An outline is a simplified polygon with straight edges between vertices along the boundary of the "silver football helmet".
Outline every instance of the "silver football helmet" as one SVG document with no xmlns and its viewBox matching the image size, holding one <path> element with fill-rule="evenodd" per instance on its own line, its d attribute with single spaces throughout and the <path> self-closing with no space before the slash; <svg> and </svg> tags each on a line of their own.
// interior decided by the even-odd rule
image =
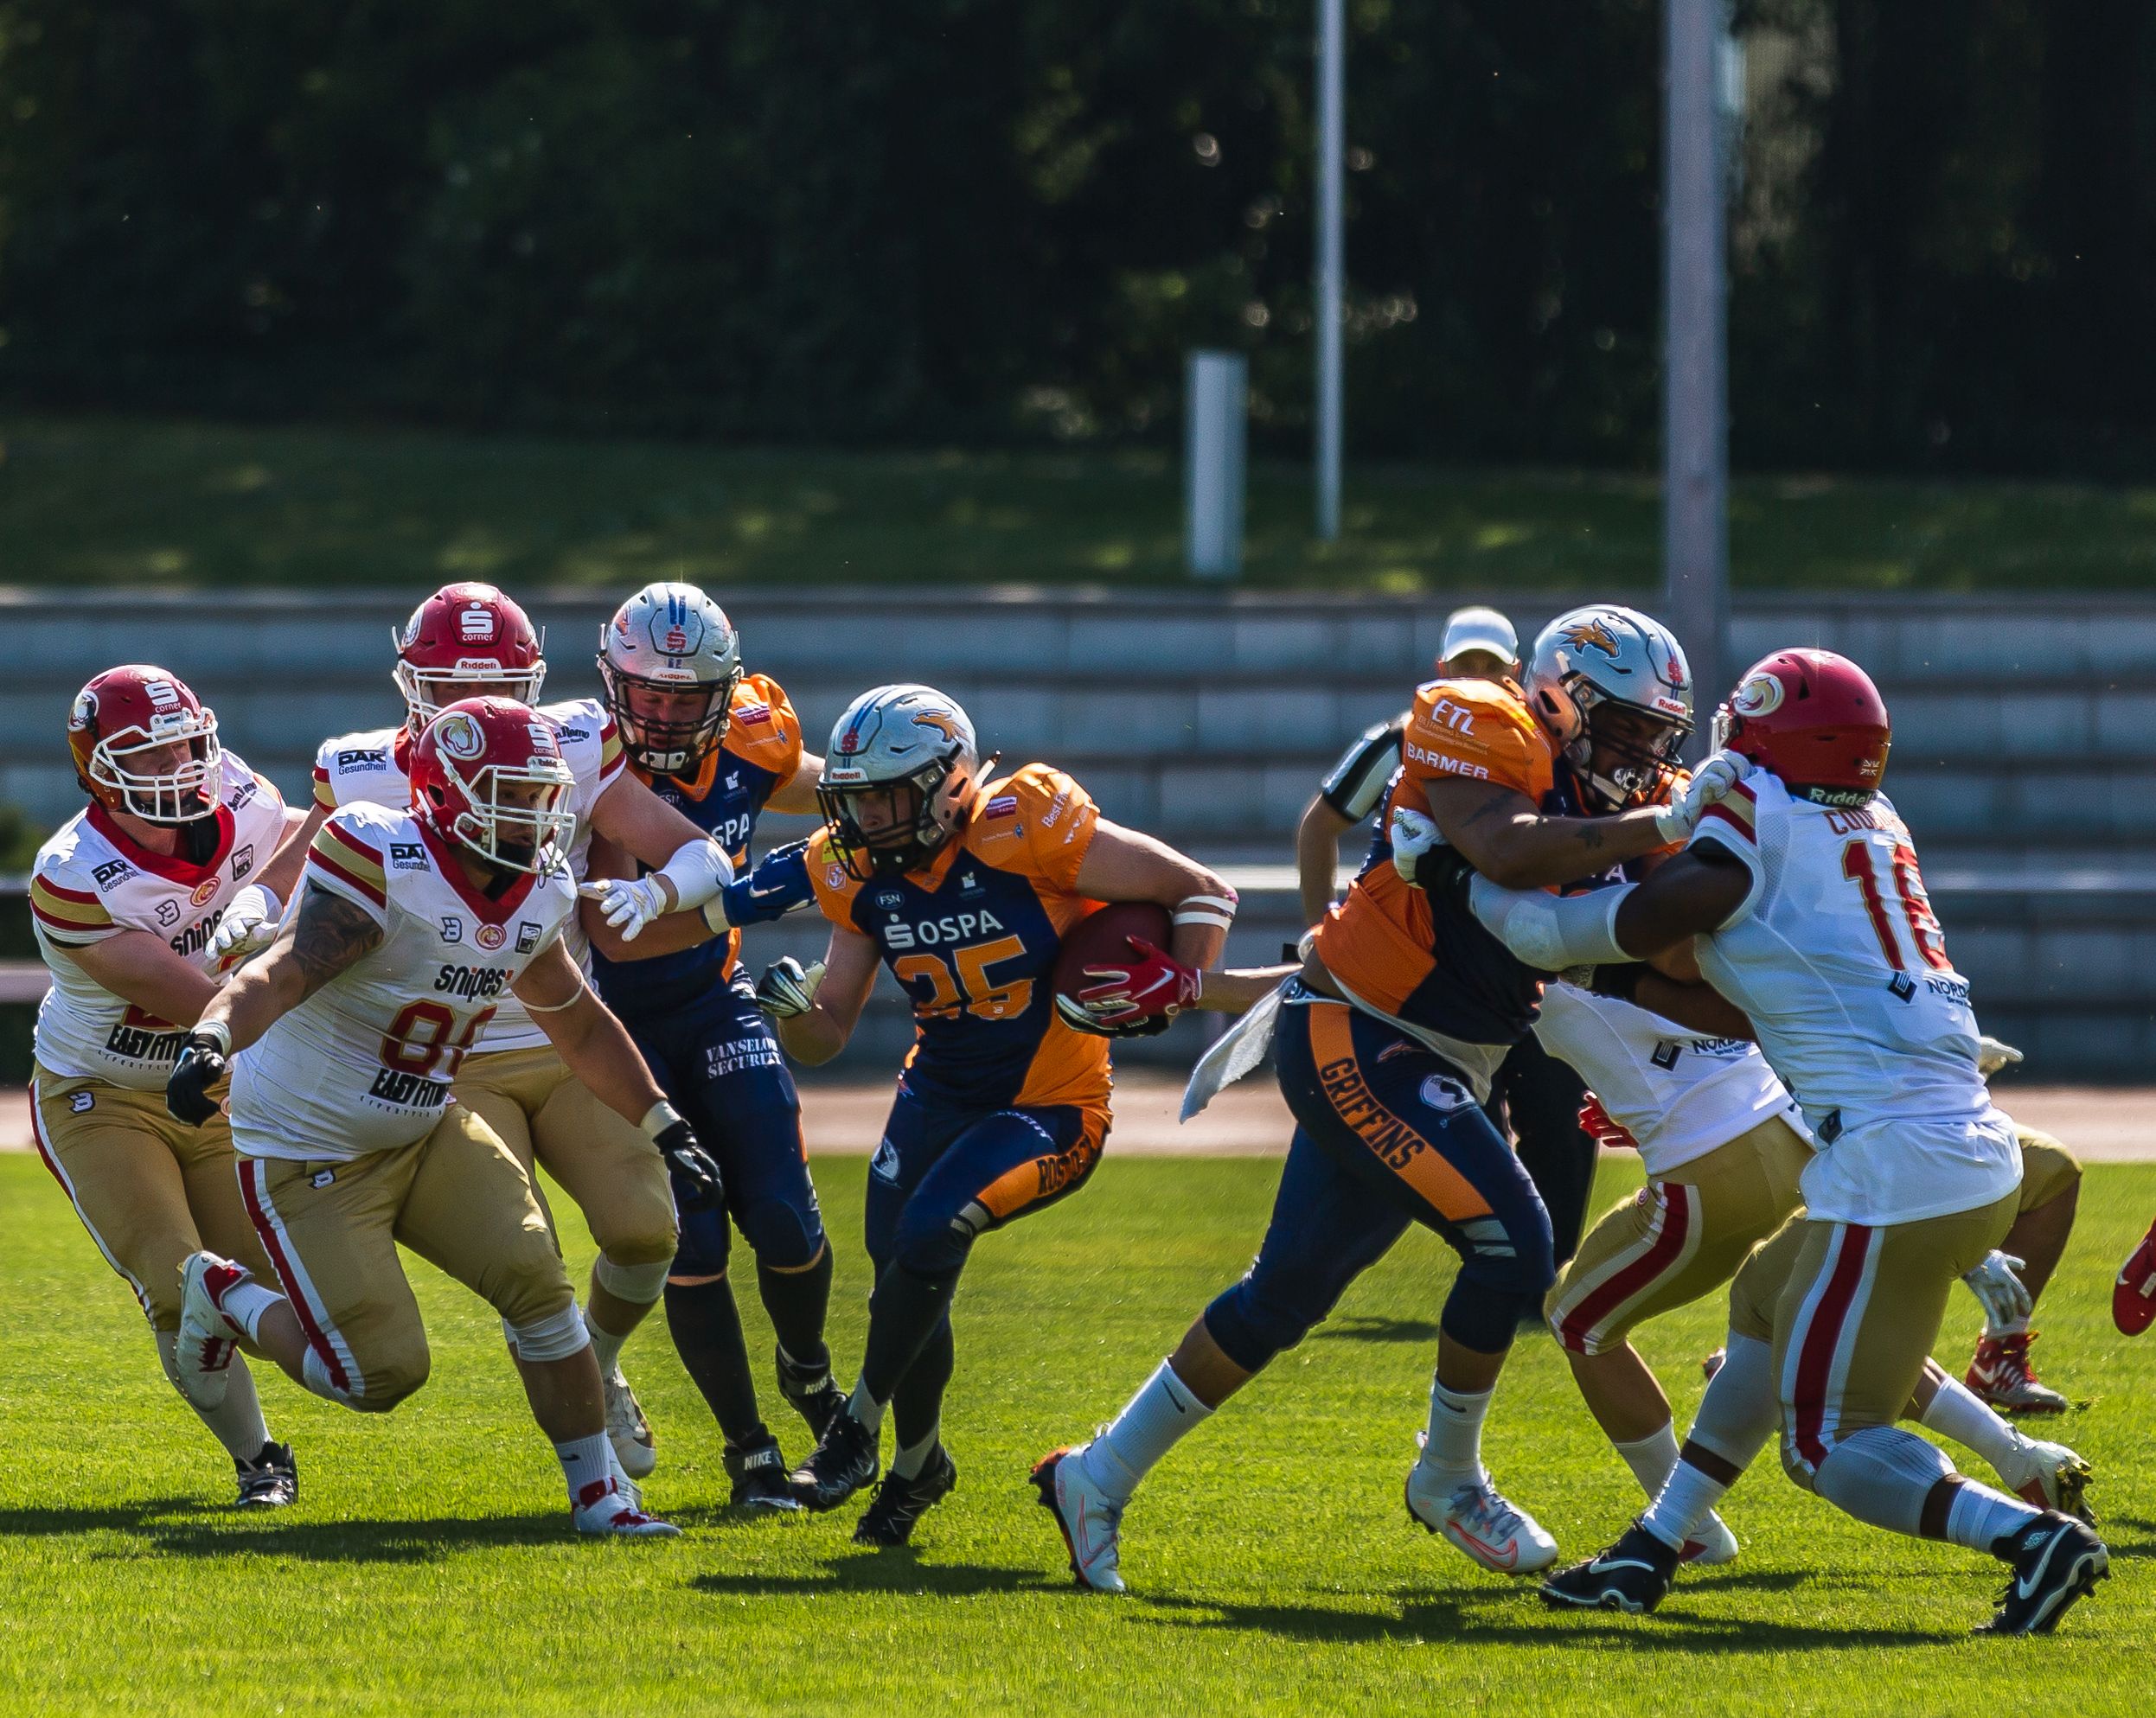
<svg viewBox="0 0 2156 1718">
<path fill-rule="evenodd" d="M 832 731 L 817 797 L 839 858 L 850 875 L 860 881 L 910 872 L 930 861 L 957 832 L 977 785 L 980 766 L 974 725 L 956 701 L 925 685 L 902 683 L 872 688 L 850 704 Z"/>
<path fill-rule="evenodd" d="M 1530 709 L 1557 742 L 1584 787 L 1610 810 L 1658 797 L 1663 780 L 1677 767 L 1679 748 L 1692 726 L 1693 694 L 1688 665 L 1674 635 L 1652 617 L 1619 604 L 1583 605 L 1556 618 L 1537 638 L 1526 667 L 1524 689 Z"/>
<path fill-rule="evenodd" d="M 609 705 L 630 760 L 649 775 L 691 775 L 725 738 L 734 690 L 742 676 L 739 635 L 720 606 L 694 584 L 656 581 L 630 597 L 602 628 L 597 662 Z"/>
</svg>

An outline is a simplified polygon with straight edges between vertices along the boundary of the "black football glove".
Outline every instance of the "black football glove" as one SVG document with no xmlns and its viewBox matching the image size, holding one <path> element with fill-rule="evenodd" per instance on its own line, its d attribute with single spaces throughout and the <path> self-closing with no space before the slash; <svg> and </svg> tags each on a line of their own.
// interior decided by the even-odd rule
<svg viewBox="0 0 2156 1718">
<path fill-rule="evenodd" d="M 1465 908 L 1475 870 L 1460 850 L 1449 845 L 1434 846 L 1416 860 L 1414 882 L 1435 899 L 1451 898 L 1458 904 Z"/>
<path fill-rule="evenodd" d="M 721 1203 L 724 1191 L 721 1172 L 716 1162 L 700 1144 L 688 1121 L 678 1119 L 656 1134 L 655 1142 L 676 1184 L 677 1198 L 687 1208 L 702 1210 Z"/>
<path fill-rule="evenodd" d="M 219 1036 L 192 1031 L 183 1038 L 181 1051 L 167 1084 L 165 1095 L 168 1112 L 177 1120 L 198 1127 L 220 1113 L 220 1104 L 208 1095 L 209 1089 L 223 1080 L 228 1072 L 228 1059 Z"/>
</svg>

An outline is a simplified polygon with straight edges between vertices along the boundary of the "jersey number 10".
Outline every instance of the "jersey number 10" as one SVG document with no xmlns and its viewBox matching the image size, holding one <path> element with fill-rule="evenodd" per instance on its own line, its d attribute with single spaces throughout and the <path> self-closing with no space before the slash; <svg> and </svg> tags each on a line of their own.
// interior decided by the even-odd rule
<svg viewBox="0 0 2156 1718">
<path fill-rule="evenodd" d="M 1907 842 L 1897 842 L 1892 850 L 1890 867 L 1910 942 L 1918 957 L 1935 970 L 1949 971 L 1952 968 L 1944 948 L 1942 930 L 1923 886 L 1914 849 Z M 1850 841 L 1843 852 L 1842 874 L 1857 884 L 1884 958 L 1893 970 L 1907 970 L 1897 928 L 1884 897 L 1869 842 L 1861 839 Z"/>
</svg>

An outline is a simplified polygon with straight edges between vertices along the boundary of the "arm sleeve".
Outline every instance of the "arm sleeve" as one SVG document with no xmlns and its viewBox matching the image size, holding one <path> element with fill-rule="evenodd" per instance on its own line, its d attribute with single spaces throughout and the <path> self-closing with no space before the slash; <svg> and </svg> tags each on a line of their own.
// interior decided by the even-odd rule
<svg viewBox="0 0 2156 1718">
<path fill-rule="evenodd" d="M 1336 813 L 1351 822 L 1358 822 L 1371 814 L 1383 801 L 1387 786 L 1400 763 L 1404 720 L 1373 725 L 1342 755 L 1320 784 L 1319 797 Z"/>
<path fill-rule="evenodd" d="M 86 886 L 91 879 L 75 875 L 74 868 L 42 865 L 31 878 L 28 897 L 34 921 L 43 938 L 56 945 L 79 947 L 102 941 L 125 928 L 115 923 L 95 888 Z"/>
<path fill-rule="evenodd" d="M 332 816 L 316 834 L 304 863 L 302 880 L 358 905 L 380 924 L 387 924 L 386 873 L 383 867 L 383 850 L 376 831 L 359 822 L 349 811 Z"/>
<path fill-rule="evenodd" d="M 1099 809 L 1084 788 L 1065 773 L 1040 763 L 1022 769 L 989 802 L 989 815 L 1003 798 L 1015 798 L 1028 860 L 1035 876 L 1067 892 L 1076 892 L 1076 878 L 1099 823 Z"/>
</svg>

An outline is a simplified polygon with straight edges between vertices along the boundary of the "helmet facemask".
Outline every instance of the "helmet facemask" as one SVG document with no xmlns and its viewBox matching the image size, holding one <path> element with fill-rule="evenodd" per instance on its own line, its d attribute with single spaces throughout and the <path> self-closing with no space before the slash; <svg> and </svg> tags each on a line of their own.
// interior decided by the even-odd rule
<svg viewBox="0 0 2156 1718">
<path fill-rule="evenodd" d="M 118 809 L 149 823 L 175 827 L 192 823 L 214 812 L 221 756 L 214 714 L 206 709 L 153 717 L 148 730 L 137 725 L 99 738 L 92 750 L 87 772 L 91 785 L 118 795 Z M 131 768 L 129 760 L 143 763 L 183 746 L 183 760 L 163 770 Z"/>
<path fill-rule="evenodd" d="M 1664 799 L 1667 783 L 1679 767 L 1679 750 L 1692 727 L 1691 720 L 1612 698 L 1584 676 L 1577 676 L 1566 686 L 1581 715 L 1577 731 L 1563 749 L 1583 787 L 1611 812 Z"/>
<path fill-rule="evenodd" d="M 497 696 L 535 708 L 547 669 L 543 660 L 527 669 L 515 669 L 490 658 L 474 657 L 447 667 L 421 667 L 400 659 L 393 668 L 393 678 L 407 706 L 407 725 L 414 737 L 449 704 L 476 697 Z"/>
<path fill-rule="evenodd" d="M 607 701 L 632 763 L 651 776 L 693 776 L 723 740 L 728 727 L 733 696 L 742 677 L 739 668 L 716 680 L 661 680 L 626 673 L 601 654 L 598 664 Z"/>
<path fill-rule="evenodd" d="M 929 863 L 951 839 L 957 827 L 970 775 L 963 767 L 959 747 L 897 780 L 818 786 L 818 807 L 828 827 L 835 852 L 849 876 L 860 882 L 900 875 Z M 862 821 L 862 812 L 869 812 L 873 829 Z"/>
<path fill-rule="evenodd" d="M 451 759 L 444 756 L 441 767 L 468 803 L 447 821 L 445 833 L 493 865 L 513 872 L 536 873 L 560 866 L 573 841 L 577 819 L 567 805 L 574 779 L 565 763 L 555 758 L 537 757 L 525 766 L 484 763 L 467 779 Z M 430 820 L 440 827 L 445 807 L 432 805 Z"/>
</svg>

